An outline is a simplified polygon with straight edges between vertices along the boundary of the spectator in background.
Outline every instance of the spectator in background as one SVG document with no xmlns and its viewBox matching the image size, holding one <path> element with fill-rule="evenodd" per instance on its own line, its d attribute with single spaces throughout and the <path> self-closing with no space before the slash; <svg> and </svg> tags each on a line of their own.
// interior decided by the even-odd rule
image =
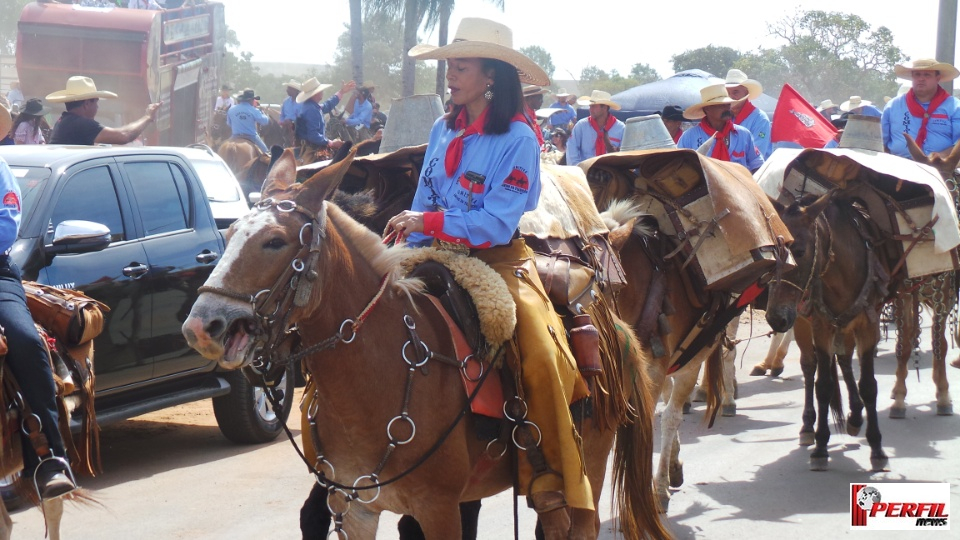
<svg viewBox="0 0 960 540">
<path fill-rule="evenodd" d="M 83 145 L 106 144 L 127 144 L 137 139 L 156 118 L 161 103 L 148 104 L 143 117 L 119 128 L 105 127 L 95 120 L 99 107 L 100 98 L 113 99 L 118 97 L 116 93 L 98 90 L 92 78 L 80 76 L 73 76 L 68 79 L 65 89 L 46 95 L 46 101 L 53 103 L 65 103 L 66 110 L 57 122 L 51 136 L 50 144 L 70 144 Z"/>
<path fill-rule="evenodd" d="M 849 114 L 855 114 L 880 118 L 882 116 L 882 112 L 877 107 L 873 106 L 872 101 L 864 100 L 859 96 L 851 96 L 850 99 L 842 103 L 839 108 L 842 111 Z"/>
<path fill-rule="evenodd" d="M 232 131 L 232 138 L 242 138 L 252 141 L 264 154 L 270 154 L 269 149 L 260 137 L 256 125 L 269 125 L 269 117 L 260 110 L 254 103 L 260 99 L 253 89 L 248 88 L 234 98 L 238 102 L 227 111 L 227 123 Z"/>
<path fill-rule="evenodd" d="M 384 127 L 387 121 L 387 115 L 380 110 L 380 104 L 376 102 L 373 105 L 373 112 L 372 114 L 373 120 L 371 124 L 371 129 L 374 131 L 378 130 Z"/>
<path fill-rule="evenodd" d="M 829 121 L 832 121 L 834 115 L 839 115 L 840 111 L 839 106 L 833 103 L 831 99 L 826 99 L 821 102 L 817 110 L 822 115 Z"/>
<path fill-rule="evenodd" d="M 760 168 L 765 160 L 756 145 L 750 131 L 744 127 L 734 123 L 731 106 L 736 100 L 728 95 L 724 82 L 701 88 L 701 102 L 688 107 L 684 112 L 684 118 L 691 120 L 699 120 L 698 124 L 686 130 L 677 144 L 678 148 L 684 148 L 698 150 L 706 144 L 711 143 L 705 153 L 709 156 L 717 159 L 741 164 L 752 172 Z M 747 100 L 745 95 L 741 100 Z"/>
<path fill-rule="evenodd" d="M 11 82 L 10 89 L 7 93 L 8 108 L 14 111 L 19 111 L 25 102 L 25 98 L 20 88 L 19 80 L 15 80 Z"/>
<path fill-rule="evenodd" d="M 945 151 L 952 147 L 960 137 L 960 101 L 941 87 L 940 83 L 952 80 L 960 76 L 960 72 L 952 65 L 932 59 L 920 59 L 895 65 L 894 71 L 897 77 L 912 80 L 911 89 L 904 94 L 894 98 L 888 103 L 882 114 L 881 124 L 884 147 L 889 153 L 910 158 L 904 134 L 908 132 L 925 154 Z"/>
<path fill-rule="evenodd" d="M 284 140 L 292 143 L 294 139 L 294 131 L 296 119 L 299 114 L 301 108 L 300 104 L 296 102 L 296 98 L 300 91 L 301 85 L 298 81 L 292 79 L 283 85 L 286 90 L 287 96 L 281 105 L 279 121 L 284 133 Z"/>
<path fill-rule="evenodd" d="M 18 115 L 12 130 L 14 139 L 17 144 L 45 144 L 45 139 L 41 129 L 41 121 L 43 116 L 50 110 L 43 106 L 40 98 L 32 98 L 26 102 L 24 108 Z"/>
<path fill-rule="evenodd" d="M 589 105 L 590 115 L 578 121 L 575 125 L 568 141 L 567 158 L 567 165 L 576 165 L 582 161 L 596 156 L 618 151 L 625 131 L 625 124 L 610 114 L 610 110 L 620 110 L 620 105 L 613 101 L 609 93 L 604 91 L 594 90 L 589 97 L 585 97 L 577 102 L 581 105 Z"/>
<path fill-rule="evenodd" d="M 372 121 L 373 101 L 373 92 L 376 86 L 372 83 L 368 82 L 357 89 L 356 96 L 349 111 L 350 116 L 344 123 L 349 127 L 353 127 L 357 129 L 364 128 L 369 129 Z"/>
<path fill-rule="evenodd" d="M 682 124 L 684 121 L 683 110 L 681 107 L 674 105 L 665 106 L 660 116 L 669 133 L 673 139 L 674 143 L 678 142 L 680 137 L 683 133 Z"/>
<path fill-rule="evenodd" d="M 751 132 L 755 143 L 764 159 L 768 158 L 772 152 L 772 143 L 770 138 L 771 122 L 766 113 L 754 106 L 751 101 L 757 99 L 762 93 L 762 85 L 758 82 L 748 78 L 743 71 L 736 69 L 730 69 L 727 74 L 725 84 L 729 96 L 735 100 L 731 105 L 731 111 L 734 117 L 733 122 L 746 128 Z"/>
<path fill-rule="evenodd" d="M 226 111 L 235 104 L 235 101 L 231 94 L 232 90 L 231 86 L 227 84 L 223 84 L 220 90 L 220 94 L 217 99 L 215 105 L 215 111 Z"/>
<path fill-rule="evenodd" d="M 329 84 L 322 84 L 314 77 L 304 82 L 301 87 L 301 91 L 297 98 L 297 102 L 302 104 L 301 111 L 296 123 L 296 136 L 300 146 L 299 158 L 302 165 L 309 164 L 328 157 L 344 143 L 340 139 L 328 140 L 325 135 L 325 124 L 323 115 L 329 113 L 339 103 L 342 96 L 350 92 L 357 86 L 353 80 L 343 84 L 341 88 L 334 96 L 322 103 L 324 91 L 333 86 Z"/>
<path fill-rule="evenodd" d="M 567 132 L 576 121 L 577 117 L 575 107 L 566 101 L 572 96 L 563 88 L 559 88 L 555 96 L 556 101 L 549 107 L 562 110 L 556 113 L 549 118 L 549 128 L 562 128 Z"/>
</svg>

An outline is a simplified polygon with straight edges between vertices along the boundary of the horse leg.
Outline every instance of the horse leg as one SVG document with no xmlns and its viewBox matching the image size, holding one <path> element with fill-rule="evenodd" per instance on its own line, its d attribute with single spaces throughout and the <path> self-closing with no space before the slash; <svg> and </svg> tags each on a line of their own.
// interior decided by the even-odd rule
<svg viewBox="0 0 960 540">
<path fill-rule="evenodd" d="M 859 394 L 856 381 L 852 369 L 852 363 L 854 340 L 845 335 L 845 351 L 843 355 L 838 354 L 837 359 L 843 379 L 847 389 L 849 410 L 846 422 L 846 431 L 851 436 L 858 436 L 863 423 L 863 415 L 862 417 L 863 404 Z"/>
<path fill-rule="evenodd" d="M 736 367 L 735 363 L 736 359 L 736 340 L 740 317 L 738 316 L 733 319 L 727 326 L 725 330 L 725 338 L 721 344 L 722 364 L 722 373 L 724 388 L 721 407 L 721 415 L 725 417 L 732 417 L 736 415 L 736 404 L 735 400 L 737 396 Z"/>
<path fill-rule="evenodd" d="M 330 529 L 331 517 L 327 504 L 327 489 L 316 482 L 302 507 L 300 513 L 300 527 L 303 540 L 325 540 Z"/>
<path fill-rule="evenodd" d="M 10 540 L 12 532 L 13 523 L 4 503 L 0 500 L 0 540 Z"/>
<path fill-rule="evenodd" d="M 351 540 L 375 540 L 379 521 L 380 513 L 369 508 L 370 505 L 356 504 L 356 500 L 345 513 L 341 514 L 343 530 Z M 429 538 L 459 538 L 460 531 L 459 516 L 456 525 L 456 535 L 450 534 L 446 536 L 425 536 Z M 339 538 L 343 536 L 336 534 L 336 526 L 328 538 Z M 334 503 L 333 508 L 338 509 L 340 504 Z M 334 525 L 338 516 L 334 515 Z M 456 505 L 455 501 L 451 504 Z"/>
<path fill-rule="evenodd" d="M 429 540 L 436 539 L 454 539 L 463 537 L 463 531 L 461 519 L 461 509 L 458 501 L 438 497 L 417 506 L 413 515 L 423 532 L 423 537 Z"/>
<path fill-rule="evenodd" d="M 896 354 L 897 358 L 896 381 L 891 393 L 891 397 L 894 401 L 889 411 L 889 417 L 893 419 L 900 419 L 905 418 L 906 414 L 905 398 L 907 394 L 906 379 L 908 372 L 908 360 L 916 345 L 920 330 L 919 325 L 919 293 L 915 291 L 910 293 L 901 294 L 894 302 L 894 309 L 897 331 Z"/>
<path fill-rule="evenodd" d="M 63 497 L 58 497 L 44 501 L 42 505 L 43 509 L 46 528 L 49 536 L 49 540 L 60 540 L 60 528 L 63 512 Z"/>
<path fill-rule="evenodd" d="M 947 342 L 945 334 L 948 313 L 953 306 L 948 307 L 944 301 L 935 301 L 933 307 L 934 316 L 932 331 L 933 351 L 932 376 L 936 386 L 937 410 L 937 415 L 944 416 L 949 416 L 953 414 L 952 403 L 949 393 L 949 387 L 945 367 L 945 359 L 947 347 Z M 934 297 L 946 297 L 951 293 L 945 289 L 944 284 L 952 290 L 952 273 L 951 279 L 939 282 L 941 290 L 935 290 Z"/>
<path fill-rule="evenodd" d="M 683 403 L 693 388 L 699 371 L 699 366 L 688 365 L 673 376 L 674 390 L 667 405 L 661 414 L 661 447 L 659 463 L 655 483 L 655 489 L 659 498 L 663 512 L 667 512 L 670 497 L 668 486 L 674 485 L 671 479 L 682 481 L 682 462 L 679 458 L 679 427 L 682 420 Z"/>
<path fill-rule="evenodd" d="M 802 426 L 799 438 L 799 446 L 811 446 L 814 441 L 814 423 L 816 419 L 816 410 L 814 406 L 814 393 L 816 365 L 812 350 L 812 337 L 807 322 L 798 319 L 796 323 L 796 334 L 797 342 L 801 352 L 800 365 L 804 380 L 804 406 L 802 414 Z"/>
<path fill-rule="evenodd" d="M 815 366 L 817 371 L 815 385 L 815 392 L 817 403 L 817 426 L 815 434 L 815 447 L 810 457 L 810 469 L 814 471 L 826 471 L 828 464 L 828 452 L 827 448 L 830 436 L 829 420 L 830 416 L 830 402 L 834 391 L 833 370 L 831 366 L 831 355 L 828 349 L 819 344 L 815 343 L 814 348 Z M 834 332 L 839 330 L 827 330 L 824 334 L 829 339 L 828 343 L 832 342 Z"/>
<path fill-rule="evenodd" d="M 794 331 L 792 328 L 782 335 L 779 345 L 774 356 L 772 365 L 770 367 L 770 375 L 773 377 L 778 377 L 782 375 L 784 368 L 784 361 L 789 349 L 791 342 L 794 341 Z"/>
<path fill-rule="evenodd" d="M 879 329 L 874 325 L 868 324 L 857 333 L 857 345 L 860 362 L 860 370 L 859 393 L 866 407 L 867 419 L 867 425 L 866 436 L 871 448 L 871 461 L 872 471 L 881 471 L 886 469 L 889 461 L 881 446 L 881 437 L 876 406 L 878 390 L 875 377 L 874 364 L 877 343 L 879 342 Z"/>
</svg>

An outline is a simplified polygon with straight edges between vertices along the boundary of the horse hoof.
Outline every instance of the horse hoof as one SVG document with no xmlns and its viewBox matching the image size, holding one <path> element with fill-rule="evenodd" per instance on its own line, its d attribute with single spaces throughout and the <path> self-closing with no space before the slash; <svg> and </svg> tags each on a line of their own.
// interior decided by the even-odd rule
<svg viewBox="0 0 960 540">
<path fill-rule="evenodd" d="M 811 432 L 800 432 L 799 445 L 802 446 L 809 446 L 815 443 L 815 433 L 811 431 Z"/>
<path fill-rule="evenodd" d="M 730 405 L 721 405 L 721 416 L 728 417 L 732 417 L 736 416 L 736 410 L 737 408 L 735 403 Z"/>
<path fill-rule="evenodd" d="M 846 431 L 848 435 L 855 437 L 859 435 L 861 428 L 859 425 L 855 425 L 848 421 L 846 425 Z"/>
<path fill-rule="evenodd" d="M 706 402 L 706 391 L 701 387 L 697 387 L 692 401 L 697 402 Z"/>
<path fill-rule="evenodd" d="M 665 514 L 668 512 L 670 498 L 669 494 L 661 494 L 659 497 L 659 509 L 660 513 Z"/>
<path fill-rule="evenodd" d="M 810 471 L 828 471 L 828 457 L 810 457 Z"/>
<path fill-rule="evenodd" d="M 904 419 L 906 415 L 906 407 L 891 407 L 889 413 L 889 418 L 894 419 Z"/>
<path fill-rule="evenodd" d="M 765 376 L 766 374 L 766 369 L 760 366 L 754 366 L 752 370 L 749 375 L 752 376 Z"/>
<path fill-rule="evenodd" d="M 782 367 L 778 367 L 780 368 L 774 368 L 770 370 L 771 377 L 778 377 L 782 375 L 784 368 Z"/>
<path fill-rule="evenodd" d="M 685 414 L 690 414 L 692 406 L 693 405 L 689 402 L 685 402 L 683 405 L 682 409 L 682 413 Z"/>
<path fill-rule="evenodd" d="M 952 404 L 945 405 L 937 405 L 937 416 L 953 416 L 953 411 Z"/>
<path fill-rule="evenodd" d="M 674 488 L 678 488 L 682 486 L 684 482 L 683 467 L 682 462 L 670 466 L 669 477 L 669 483 L 670 487 Z"/>
<path fill-rule="evenodd" d="M 889 463 L 889 459 L 886 455 L 881 457 L 871 457 L 871 471 L 876 472 L 883 471 L 887 469 Z"/>
</svg>

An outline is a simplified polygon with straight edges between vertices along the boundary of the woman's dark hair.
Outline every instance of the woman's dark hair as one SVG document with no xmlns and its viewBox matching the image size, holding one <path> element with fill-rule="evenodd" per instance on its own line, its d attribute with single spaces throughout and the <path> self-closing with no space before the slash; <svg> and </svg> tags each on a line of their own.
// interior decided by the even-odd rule
<svg viewBox="0 0 960 540">
<path fill-rule="evenodd" d="M 14 121 L 10 131 L 10 135 L 13 136 L 22 123 L 26 123 L 32 120 L 37 120 L 41 117 L 37 115 L 31 115 L 23 113 L 19 113 Z M 40 131 L 39 121 L 38 121 L 33 124 L 33 135 L 36 136 Z"/>
<path fill-rule="evenodd" d="M 496 134 L 507 133 L 512 120 L 517 113 L 522 113 L 523 109 L 522 91 L 518 73 L 515 67 L 505 62 L 494 59 L 482 58 L 481 69 L 486 73 L 493 73 L 493 83 L 490 88 L 494 95 L 490 103 L 484 128 L 485 133 Z M 447 125 L 450 130 L 455 129 L 455 120 L 463 108 L 463 105 L 454 105 L 452 112 L 447 116 Z"/>
<path fill-rule="evenodd" d="M 561 128 L 555 128 L 551 134 L 551 137 L 555 136 L 559 136 L 562 142 L 566 144 L 569 136 L 565 130 Z"/>
</svg>

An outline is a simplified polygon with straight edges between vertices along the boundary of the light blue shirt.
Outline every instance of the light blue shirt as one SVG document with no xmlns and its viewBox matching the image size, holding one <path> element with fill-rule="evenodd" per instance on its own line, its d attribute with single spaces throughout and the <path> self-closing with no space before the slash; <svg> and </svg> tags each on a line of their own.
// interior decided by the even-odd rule
<svg viewBox="0 0 960 540">
<path fill-rule="evenodd" d="M 555 102 L 549 107 L 563 109 L 562 111 L 555 113 L 549 117 L 549 124 L 553 127 L 561 127 L 566 128 L 570 122 L 575 122 L 577 118 L 576 111 L 573 106 L 567 103 Z"/>
<path fill-rule="evenodd" d="M 751 132 L 742 126 L 735 124 L 728 146 L 732 162 L 741 164 L 752 172 L 760 168 L 764 164 L 764 159 L 756 145 Z M 683 132 L 677 144 L 678 148 L 683 148 L 696 150 L 706 142 L 710 137 L 699 123 Z"/>
<path fill-rule="evenodd" d="M 753 136 L 754 142 L 759 150 L 764 160 L 768 158 L 772 152 L 772 143 L 770 138 L 771 126 L 771 122 L 765 112 L 756 107 L 739 125 L 749 130 Z"/>
<path fill-rule="evenodd" d="M 354 126 L 361 125 L 369 129 L 372 118 L 372 104 L 370 100 L 365 100 L 361 103 L 359 99 L 355 100 L 353 112 L 349 118 L 344 122 L 348 126 Z"/>
<path fill-rule="evenodd" d="M 408 244 L 414 247 L 429 246 L 435 238 L 473 247 L 490 247 L 509 244 L 518 227 L 522 214 L 537 207 L 540 194 L 540 151 L 536 137 L 529 125 L 518 121 L 511 122 L 509 132 L 500 135 L 476 134 L 464 138 L 462 158 L 452 177 L 446 174 L 445 159 L 447 148 L 456 133 L 446 127 L 446 118 L 442 117 L 435 122 L 431 131 L 423 167 L 411 210 L 424 212 L 424 233 L 413 233 L 408 238 Z M 483 184 L 471 183 L 465 175 L 468 171 L 484 175 Z"/>
<path fill-rule="evenodd" d="M 230 126 L 234 136 L 244 135 L 259 141 L 259 136 L 256 128 L 257 124 L 265 125 L 269 123 L 269 117 L 255 107 L 249 102 L 245 101 L 238 103 L 230 108 L 227 113 L 227 123 Z"/>
<path fill-rule="evenodd" d="M 288 96 L 281 105 L 279 121 L 282 123 L 288 120 L 294 123 L 301 109 L 301 104 L 296 103 L 295 97 Z"/>
<path fill-rule="evenodd" d="M 884 147 L 892 154 L 911 159 L 903 133 L 909 133 L 915 140 L 923 119 L 912 116 L 907 106 L 907 95 L 905 94 L 894 98 L 888 103 L 881 116 L 882 134 Z M 927 125 L 927 135 L 922 148 L 925 154 L 944 151 L 952 147 L 960 137 L 960 99 L 950 96 L 932 113 Z M 929 106 L 929 102 L 920 104 L 925 108 Z"/>
<path fill-rule="evenodd" d="M 11 248 L 17 237 L 20 222 L 21 208 L 21 195 L 19 186 L 8 165 L 4 160 L 0 157 L 0 194 L 2 194 L 2 206 L 0 206 L 0 254 L 6 253 Z"/>
<path fill-rule="evenodd" d="M 597 133 L 591 125 L 589 116 L 578 121 L 575 125 L 567 144 L 567 164 L 573 166 L 584 160 L 597 156 L 596 149 Z M 624 135 L 625 125 L 622 121 L 616 119 L 608 133 L 608 137 L 615 151 L 619 150 Z"/>
</svg>

